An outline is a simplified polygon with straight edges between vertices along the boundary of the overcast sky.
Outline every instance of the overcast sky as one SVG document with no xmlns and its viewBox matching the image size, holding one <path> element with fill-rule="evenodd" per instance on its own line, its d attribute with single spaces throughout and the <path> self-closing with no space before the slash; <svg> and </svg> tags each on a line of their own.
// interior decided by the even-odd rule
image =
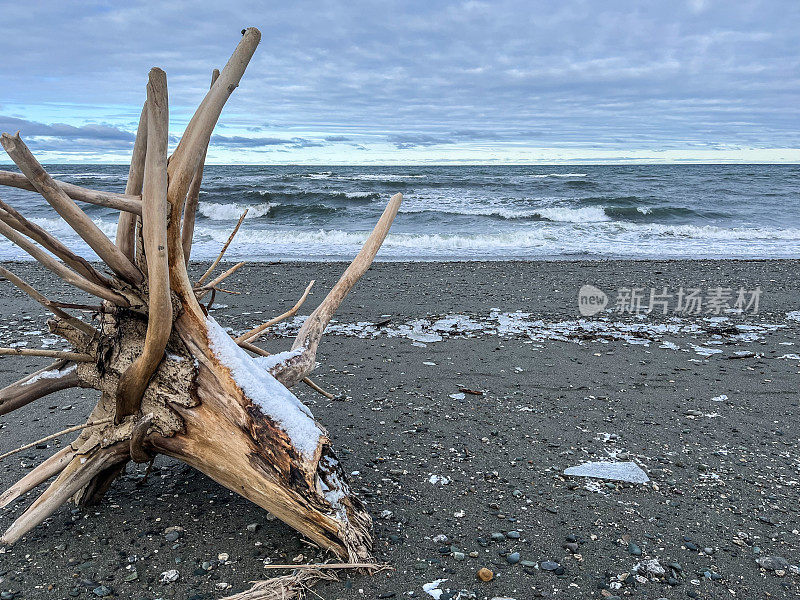
<svg viewBox="0 0 800 600">
<path fill-rule="evenodd" d="M 20 131 L 43 162 L 127 162 L 144 95 L 147 72 L 154 65 L 168 72 L 172 132 L 178 137 L 209 85 L 211 69 L 223 66 L 246 26 L 257 26 L 263 40 L 240 85 L 225 108 L 209 153 L 209 162 L 337 164 L 694 161 L 800 162 L 800 0 L 692 0 L 426 1 L 212 2 L 25 2 L 1 0 L 0 7 L 3 54 L 0 60 L 0 131 Z"/>
</svg>

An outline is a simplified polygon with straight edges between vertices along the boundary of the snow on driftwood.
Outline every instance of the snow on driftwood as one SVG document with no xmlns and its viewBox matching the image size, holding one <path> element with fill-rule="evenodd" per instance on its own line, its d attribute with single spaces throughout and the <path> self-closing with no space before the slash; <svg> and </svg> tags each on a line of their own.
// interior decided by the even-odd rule
<svg viewBox="0 0 800 600">
<path fill-rule="evenodd" d="M 323 433 L 315 421 L 311 411 L 284 386 L 268 373 L 265 368 L 246 353 L 210 315 L 206 318 L 209 346 L 218 360 L 230 370 L 233 379 L 248 398 L 261 409 L 265 416 L 271 419 L 286 432 L 295 447 L 309 457 L 313 456 Z"/>
</svg>

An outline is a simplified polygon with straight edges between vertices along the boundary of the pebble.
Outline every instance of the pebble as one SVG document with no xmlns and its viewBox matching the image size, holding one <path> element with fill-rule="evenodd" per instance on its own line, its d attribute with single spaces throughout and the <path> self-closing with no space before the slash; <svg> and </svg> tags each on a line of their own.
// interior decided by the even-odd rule
<svg viewBox="0 0 800 600">
<path fill-rule="evenodd" d="M 107 597 L 113 595 L 113 590 L 106 586 L 102 585 L 97 587 L 93 589 L 93 594 L 98 597 Z"/>
<path fill-rule="evenodd" d="M 259 528 L 259 523 L 251 523 L 246 526 L 247 531 L 252 533 L 256 532 Z"/>
<path fill-rule="evenodd" d="M 628 546 L 628 553 L 634 556 L 641 556 L 642 552 L 641 548 L 635 543 L 634 542 L 630 542 Z"/>
<path fill-rule="evenodd" d="M 490 582 L 494 577 L 494 573 L 489 569 L 484 567 L 477 570 L 477 575 L 478 579 L 484 582 Z"/>
<path fill-rule="evenodd" d="M 0 593 L 0 600 L 13 600 L 15 596 L 16 595 L 12 592 L 8 591 L 4 591 Z"/>
<path fill-rule="evenodd" d="M 698 550 L 698 546 L 692 542 L 685 542 L 685 547 L 689 550 L 693 551 L 697 551 Z"/>
<path fill-rule="evenodd" d="M 516 564 L 520 562 L 521 557 L 519 552 L 514 552 L 508 555 L 507 554 L 506 559 L 509 564 Z"/>
<path fill-rule="evenodd" d="M 505 534 L 507 538 L 516 540 L 520 539 L 521 535 L 519 531 L 510 531 Z"/>
<path fill-rule="evenodd" d="M 789 565 L 788 561 L 784 558 L 779 556 L 762 556 L 755 560 L 757 564 L 767 570 L 774 571 L 787 569 Z"/>
<path fill-rule="evenodd" d="M 499 532 L 495 532 L 491 534 L 491 537 L 492 541 L 505 541 L 506 537 L 503 533 Z"/>
<path fill-rule="evenodd" d="M 541 562 L 540 565 L 541 568 L 546 571 L 556 571 L 561 565 L 555 561 L 547 560 Z"/>
<path fill-rule="evenodd" d="M 466 557 L 464 553 L 459 551 L 457 551 L 452 553 L 453 558 L 456 560 L 463 561 Z"/>
<path fill-rule="evenodd" d="M 564 549 L 567 549 L 570 553 L 574 554 L 578 553 L 579 547 L 578 543 L 572 542 L 568 542 L 563 545 Z"/>
</svg>

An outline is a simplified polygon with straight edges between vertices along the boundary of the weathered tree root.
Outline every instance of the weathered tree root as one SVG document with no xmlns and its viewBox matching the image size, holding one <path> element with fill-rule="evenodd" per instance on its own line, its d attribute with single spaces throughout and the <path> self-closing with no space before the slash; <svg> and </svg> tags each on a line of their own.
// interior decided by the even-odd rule
<svg viewBox="0 0 800 600">
<path fill-rule="evenodd" d="M 18 136 L 3 135 L 2 143 L 23 174 L 0 172 L 0 184 L 39 191 L 107 265 L 114 275 L 104 276 L 46 232 L 32 225 L 11 207 L 0 202 L 0 232 L 65 281 L 103 301 L 91 324 L 65 312 L 78 307 L 50 300 L 8 270 L 7 279 L 55 313 L 48 327 L 71 344 L 73 352 L 12 352 L 56 356 L 58 362 L 0 390 L 0 415 L 9 412 L 58 390 L 79 387 L 98 389 L 101 397 L 76 441 L 42 463 L 0 496 L 0 506 L 6 506 L 50 478 L 54 481 L 0 537 L 0 543 L 15 543 L 70 498 L 82 506 L 98 502 L 128 461 L 149 462 L 159 453 L 179 459 L 265 509 L 326 550 L 351 563 L 372 564 L 372 520 L 350 488 L 325 430 L 289 389 L 313 370 L 322 333 L 348 292 L 370 266 L 397 213 L 402 195 L 394 196 L 357 256 L 324 300 L 307 319 L 290 351 L 272 354 L 249 343 L 278 320 L 295 314 L 310 291 L 288 312 L 233 340 L 197 301 L 239 266 L 196 288 L 189 280 L 187 265 L 206 150 L 222 108 L 240 80 L 261 36 L 257 29 L 244 30 L 242 40 L 223 70 L 213 76 L 212 84 L 171 157 L 167 160 L 168 103 L 166 74 L 158 68 L 151 71 L 125 194 L 102 193 L 53 181 Z M 333 577 L 322 566 L 259 584 L 239 599 L 293 598 L 314 581 Z M 121 208 L 116 244 L 109 242 L 74 200 Z"/>
</svg>

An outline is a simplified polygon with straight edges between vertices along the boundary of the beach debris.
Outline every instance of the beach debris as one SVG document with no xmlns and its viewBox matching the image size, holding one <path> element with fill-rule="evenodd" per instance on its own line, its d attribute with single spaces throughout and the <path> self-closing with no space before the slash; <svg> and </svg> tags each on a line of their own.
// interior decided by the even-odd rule
<svg viewBox="0 0 800 600">
<path fill-rule="evenodd" d="M 481 567 L 477 572 L 477 577 L 480 581 L 487 582 L 491 581 L 494 577 L 494 573 L 489 569 L 485 567 Z"/>
<path fill-rule="evenodd" d="M 604 479 L 642 484 L 650 481 L 646 473 L 635 462 L 587 462 L 580 465 L 567 468 L 563 473 L 568 476 L 587 477 L 599 479 Z"/>
<path fill-rule="evenodd" d="M 721 395 L 713 397 L 710 400 L 713 402 L 723 402 L 728 400 L 728 396 L 725 394 L 721 394 Z"/>
<path fill-rule="evenodd" d="M 480 390 L 476 390 L 464 387 L 460 387 L 459 391 L 465 394 L 480 396 L 484 395 L 484 392 Z"/>
<path fill-rule="evenodd" d="M 464 400 L 467 396 L 463 393 L 454 393 L 449 395 L 450 398 L 457 400 Z"/>
</svg>

